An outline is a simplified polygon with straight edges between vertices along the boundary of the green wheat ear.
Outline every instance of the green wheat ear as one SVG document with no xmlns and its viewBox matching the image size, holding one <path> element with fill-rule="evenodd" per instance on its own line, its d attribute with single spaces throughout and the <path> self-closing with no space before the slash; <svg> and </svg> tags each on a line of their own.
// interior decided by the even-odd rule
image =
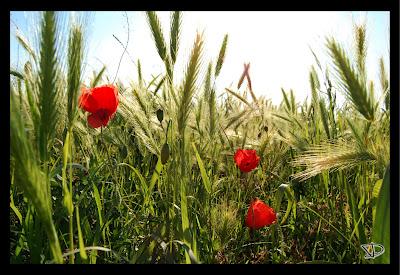
<svg viewBox="0 0 400 275">
<path fill-rule="evenodd" d="M 334 38 L 327 38 L 327 46 L 330 54 L 333 59 L 335 69 L 338 75 L 339 85 L 341 89 L 344 93 L 346 97 L 361 114 L 368 120 L 373 121 L 375 118 L 375 101 L 373 97 L 369 92 L 363 80 L 362 76 L 357 73 L 351 64 L 349 58 L 342 47 L 336 42 Z"/>
<path fill-rule="evenodd" d="M 41 33 L 40 53 L 39 90 L 39 110 L 40 114 L 39 147 L 40 156 L 42 160 L 47 160 L 48 156 L 48 149 L 53 140 L 54 133 L 59 119 L 59 111 L 57 102 L 59 98 L 60 89 L 58 81 L 58 71 L 57 64 L 58 60 L 57 55 L 57 51 L 56 38 L 57 34 L 56 30 L 57 18 L 55 12 L 48 11 L 43 14 Z"/>
<path fill-rule="evenodd" d="M 385 108 L 386 110 L 390 110 L 390 96 L 389 79 L 386 70 L 385 64 L 382 56 L 379 61 L 379 76 L 382 93 L 385 97 L 384 98 Z"/>
<path fill-rule="evenodd" d="M 354 25 L 355 45 L 356 56 L 357 64 L 357 68 L 360 75 L 360 77 L 363 83 L 365 83 L 366 79 L 366 69 L 365 65 L 367 52 L 366 33 L 366 23 L 359 25 Z"/>
<path fill-rule="evenodd" d="M 216 78 L 219 74 L 222 67 L 223 63 L 225 59 L 225 54 L 227 46 L 228 40 L 228 35 L 227 33 L 224 37 L 219 53 L 219 54 L 215 69 L 215 76 Z"/>
<path fill-rule="evenodd" d="M 77 104 L 79 92 L 81 78 L 81 74 L 83 54 L 83 37 L 82 32 L 79 26 L 72 26 L 70 33 L 68 49 L 68 74 L 67 78 L 68 88 L 67 87 L 68 101 L 67 103 L 68 107 L 68 128 L 72 127 L 73 122 L 75 118 L 77 109 Z"/>
<path fill-rule="evenodd" d="M 188 64 L 186 69 L 185 76 L 181 93 L 179 97 L 178 108 L 178 128 L 180 133 L 183 133 L 184 129 L 185 129 L 187 120 L 189 115 L 191 103 L 193 96 L 196 90 L 196 82 L 199 72 L 200 65 L 203 46 L 203 40 L 202 36 L 198 33 L 196 37 Z"/>
<path fill-rule="evenodd" d="M 312 97 L 312 104 L 314 105 L 314 109 L 316 107 L 319 101 L 318 93 L 320 88 L 320 84 L 319 79 L 314 67 L 312 65 L 309 75 L 309 80 L 311 89 Z"/>
<path fill-rule="evenodd" d="M 178 52 L 180 39 L 181 29 L 182 19 L 181 12 L 179 11 L 174 11 L 171 15 L 170 39 L 170 55 L 172 60 L 172 64 L 175 64 Z"/>
<path fill-rule="evenodd" d="M 167 48 L 163 33 L 162 31 L 161 24 L 155 11 L 148 11 L 146 12 L 147 16 L 147 20 L 152 32 L 155 44 L 160 57 L 163 61 L 166 59 L 167 53 Z"/>
</svg>

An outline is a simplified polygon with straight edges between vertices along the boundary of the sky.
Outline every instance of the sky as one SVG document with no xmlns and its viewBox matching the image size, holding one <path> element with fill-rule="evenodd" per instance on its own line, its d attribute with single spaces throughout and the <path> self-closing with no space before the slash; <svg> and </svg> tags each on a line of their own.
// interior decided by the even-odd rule
<svg viewBox="0 0 400 275">
<path fill-rule="evenodd" d="M 348 53 L 352 53 L 353 39 L 353 23 L 367 22 L 367 39 L 368 51 L 366 66 L 369 78 L 379 84 L 378 59 L 383 56 L 389 69 L 389 12 L 257 12 L 203 12 L 189 11 L 183 13 L 180 46 L 174 72 L 175 83 L 179 83 L 183 77 L 197 31 L 204 32 L 204 46 L 200 79 L 204 76 L 209 61 L 213 61 L 214 67 L 225 33 L 229 34 L 228 44 L 224 64 L 216 83 L 217 93 L 222 94 L 226 86 L 236 90 L 237 83 L 243 71 L 243 63 L 250 63 L 250 73 L 253 89 L 256 95 L 271 99 L 274 104 L 279 104 L 282 99 L 281 88 L 288 90 L 293 89 L 297 102 L 311 97 L 308 72 L 313 64 L 316 68 L 315 60 L 310 50 L 310 46 L 317 55 L 324 68 L 330 64 L 325 43 L 326 36 L 333 36 L 344 45 Z M 83 78 L 87 84 L 94 70 L 98 71 L 107 64 L 107 73 L 113 80 L 124 48 L 113 36 L 114 34 L 124 45 L 127 41 L 127 15 L 129 22 L 129 40 L 127 51 L 122 58 L 117 77 L 125 84 L 137 80 L 137 60 L 140 59 L 144 79 L 150 81 L 152 75 L 156 75 L 166 70 L 157 52 L 146 18 L 145 12 L 104 12 L 91 12 L 85 25 L 87 41 L 86 50 L 86 60 Z M 16 25 L 29 40 L 37 26 L 32 20 L 32 12 L 10 12 L 10 67 L 22 68 L 27 55 L 15 39 Z M 170 11 L 157 12 L 165 35 L 165 40 L 169 42 Z"/>
</svg>

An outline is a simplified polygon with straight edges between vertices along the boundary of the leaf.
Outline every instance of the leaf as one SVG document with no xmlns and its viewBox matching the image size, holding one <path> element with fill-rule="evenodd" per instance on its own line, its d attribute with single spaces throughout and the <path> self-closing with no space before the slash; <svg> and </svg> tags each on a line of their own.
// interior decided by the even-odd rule
<svg viewBox="0 0 400 275">
<path fill-rule="evenodd" d="M 363 140 L 362 139 L 360 134 L 355 126 L 351 121 L 350 119 L 346 118 L 346 120 L 349 125 L 352 132 L 354 136 L 357 141 L 358 145 L 362 148 L 364 144 Z"/>
<path fill-rule="evenodd" d="M 123 165 L 127 166 L 133 170 L 134 172 L 138 177 L 141 185 L 141 188 L 142 194 L 146 201 L 147 201 L 149 193 L 149 189 L 146 182 L 144 178 L 140 172 L 139 170 L 132 166 L 126 163 L 122 163 L 118 164 L 121 166 Z"/>
<path fill-rule="evenodd" d="M 145 250 L 149 245 L 150 241 L 150 238 L 147 238 L 140 246 L 134 254 L 130 262 L 131 264 L 135 264 L 141 257 L 141 256 Z"/>
<path fill-rule="evenodd" d="M 198 264 L 200 263 L 195 256 L 194 252 L 192 250 L 187 244 L 183 242 L 178 240 L 174 240 L 173 242 L 180 244 L 185 250 L 186 253 L 188 253 L 190 259 L 192 264 Z"/>
<path fill-rule="evenodd" d="M 181 209 L 182 229 L 184 241 L 185 243 L 189 243 L 191 239 L 190 236 L 189 219 L 188 214 L 187 203 L 186 188 L 185 183 L 182 179 L 180 188 L 181 192 Z M 190 256 L 187 250 L 185 252 L 186 263 L 190 263 Z"/>
<path fill-rule="evenodd" d="M 102 75 L 103 75 L 106 68 L 106 66 L 103 66 L 103 67 L 93 80 L 90 86 L 93 88 L 94 87 L 98 84 L 102 77 Z"/>
<path fill-rule="evenodd" d="M 156 94 L 161 87 L 164 82 L 166 77 L 164 76 L 157 85 L 155 90 L 154 90 L 153 94 L 156 95 Z"/>
<path fill-rule="evenodd" d="M 323 123 L 324 129 L 328 139 L 330 139 L 330 134 L 329 127 L 328 116 L 324 100 L 322 99 L 320 99 L 319 104 L 320 109 L 321 119 Z"/>
<path fill-rule="evenodd" d="M 71 146 L 70 145 L 71 133 L 72 132 L 68 131 L 64 142 L 63 151 L 63 159 L 62 178 L 63 198 L 63 204 L 66 208 L 67 209 L 69 214 L 71 215 L 73 211 L 72 196 L 68 188 L 66 181 L 67 181 L 67 177 L 66 172 L 68 160 L 70 157 L 70 150 Z"/>
<path fill-rule="evenodd" d="M 195 152 L 196 157 L 200 170 L 201 175 L 205 188 L 209 195 L 211 192 L 211 184 L 202 160 L 198 152 L 194 143 L 192 143 L 192 146 Z"/>
<path fill-rule="evenodd" d="M 138 74 L 138 81 L 140 86 L 142 86 L 143 81 L 142 78 L 142 72 L 140 60 L 139 58 L 137 62 Z"/>
<path fill-rule="evenodd" d="M 16 206 L 15 206 L 13 202 L 10 202 L 10 206 L 11 208 L 14 212 L 18 218 L 18 219 L 20 223 L 21 225 L 22 223 L 22 216 L 20 212 Z"/>
<path fill-rule="evenodd" d="M 163 166 L 161 162 L 161 157 L 159 157 L 155 169 L 151 178 L 149 188 L 149 192 L 152 192 L 153 189 L 155 184 L 159 178 L 159 176 L 161 172 L 162 166 Z"/>
<path fill-rule="evenodd" d="M 385 248 L 385 252 L 380 256 L 375 259 L 375 263 L 383 263 L 390 264 L 390 163 L 386 169 L 384 177 L 381 188 L 379 194 L 377 203 L 375 219 L 373 226 L 373 242 L 378 244 L 382 244 Z"/>
<path fill-rule="evenodd" d="M 87 253 L 86 255 L 85 247 L 82 234 L 80 222 L 79 209 L 77 205 L 76 207 L 76 219 L 78 231 L 78 235 L 79 245 L 80 254 L 81 258 L 86 260 L 87 258 Z"/>
<path fill-rule="evenodd" d="M 285 212 L 285 215 L 281 220 L 280 224 L 283 225 L 289 216 L 290 213 L 292 209 L 294 202 L 295 204 L 294 198 L 294 194 L 293 189 L 292 191 L 290 187 L 286 188 L 285 187 L 285 192 L 287 196 L 288 200 L 288 203 L 287 208 Z"/>
<path fill-rule="evenodd" d="M 377 181 L 376 182 L 373 188 L 372 195 L 373 198 L 378 198 L 381 188 L 383 181 L 384 180 L 380 179 Z"/>
<path fill-rule="evenodd" d="M 353 193 L 355 192 L 349 182 L 345 183 L 346 192 L 348 199 L 349 204 L 350 206 L 353 219 L 353 223 L 354 229 L 359 241 L 360 241 L 362 245 L 366 243 L 365 228 L 362 223 L 357 222 L 361 217 L 359 209 L 357 205 L 356 194 Z"/>
<path fill-rule="evenodd" d="M 291 110 L 291 106 L 289 100 L 285 91 L 282 87 L 281 89 L 281 93 L 282 91 L 284 101 L 286 105 L 286 109 L 287 111 Z"/>
<path fill-rule="evenodd" d="M 102 212 L 102 207 L 101 203 L 100 196 L 98 189 L 94 183 L 93 186 L 94 196 L 98 212 L 99 217 L 100 227 L 104 226 L 103 225 L 102 216 L 101 210 Z"/>
<path fill-rule="evenodd" d="M 251 108 L 252 110 L 253 108 L 253 107 L 245 98 L 238 94 L 234 92 L 227 88 L 225 88 L 226 92 L 227 90 L 228 92 L 236 97 Z"/>
</svg>

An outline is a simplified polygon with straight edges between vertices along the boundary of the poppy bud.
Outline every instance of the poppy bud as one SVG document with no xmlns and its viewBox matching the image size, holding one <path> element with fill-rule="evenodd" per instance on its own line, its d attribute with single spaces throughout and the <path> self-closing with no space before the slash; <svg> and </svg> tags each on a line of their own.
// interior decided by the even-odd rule
<svg viewBox="0 0 400 275">
<path fill-rule="evenodd" d="M 163 110 L 159 109 L 156 111 L 156 113 L 157 117 L 160 123 L 163 121 Z"/>
<path fill-rule="evenodd" d="M 169 158 L 170 152 L 169 148 L 168 143 L 165 143 L 162 148 L 161 153 L 161 162 L 163 165 L 166 164 Z"/>
<path fill-rule="evenodd" d="M 127 157 L 128 153 L 126 146 L 122 146 L 121 151 L 121 155 L 122 159 L 125 159 Z"/>
</svg>

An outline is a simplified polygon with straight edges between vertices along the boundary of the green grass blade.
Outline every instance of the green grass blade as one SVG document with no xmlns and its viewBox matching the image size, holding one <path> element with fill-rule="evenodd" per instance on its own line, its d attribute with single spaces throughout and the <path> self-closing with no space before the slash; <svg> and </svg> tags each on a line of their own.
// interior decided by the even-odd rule
<svg viewBox="0 0 400 275">
<path fill-rule="evenodd" d="M 128 167 L 133 170 L 136 175 L 138 176 L 141 186 L 141 190 L 144 197 L 147 200 L 149 192 L 149 189 L 147 185 L 146 181 L 142 175 L 139 170 L 132 166 L 126 163 L 121 163 L 118 165 L 123 165 Z"/>
<path fill-rule="evenodd" d="M 80 255 L 82 259 L 86 260 L 87 258 L 87 254 L 86 254 L 84 242 L 82 233 L 81 228 L 80 222 L 79 209 L 77 205 L 76 208 L 76 218 L 78 233 L 78 237 L 79 245 Z"/>
<path fill-rule="evenodd" d="M 10 201 L 10 206 L 12 210 L 13 210 L 17 217 L 20 223 L 21 225 L 22 223 L 22 215 L 21 213 L 15 205 L 13 201 Z"/>
<path fill-rule="evenodd" d="M 95 201 L 97 208 L 99 219 L 100 229 L 103 225 L 102 212 L 102 206 L 100 196 L 98 189 L 94 183 L 93 186 L 93 192 L 95 200 Z"/>
<path fill-rule="evenodd" d="M 234 96 L 247 105 L 252 109 L 253 109 L 253 106 L 243 97 L 237 93 L 236 93 L 231 90 L 227 88 L 225 88 L 225 90 Z"/>
<path fill-rule="evenodd" d="M 195 152 L 196 157 L 199 167 L 201 175 L 206 191 L 210 194 L 211 194 L 211 184 L 202 160 L 198 152 L 195 144 L 193 143 L 192 142 L 192 146 Z"/>
<path fill-rule="evenodd" d="M 189 245 L 191 241 L 189 223 L 188 210 L 187 205 L 186 186 L 184 180 L 181 180 L 180 190 L 181 190 L 180 196 L 181 198 L 181 210 L 182 228 L 184 243 L 188 244 Z M 185 250 L 185 253 L 186 263 L 191 263 L 190 256 L 187 250 Z"/>
<path fill-rule="evenodd" d="M 140 60 L 139 58 L 137 62 L 138 74 L 138 81 L 140 86 L 142 86 L 142 80 L 143 82 L 142 76 L 142 72 Z"/>
<path fill-rule="evenodd" d="M 360 242 L 360 244 L 366 244 L 365 228 L 362 223 L 357 223 L 361 216 L 358 207 L 358 202 L 356 199 L 356 195 L 353 189 L 355 189 L 350 185 L 349 181 L 345 183 L 346 187 L 346 191 L 348 199 L 348 202 L 352 211 L 353 223 L 357 237 Z"/>
<path fill-rule="evenodd" d="M 95 77 L 92 81 L 90 85 L 92 88 L 97 86 L 100 81 L 101 80 L 104 73 L 106 69 L 106 66 L 103 66 L 103 67 Z"/>
<path fill-rule="evenodd" d="M 163 166 L 161 162 L 161 157 L 159 157 L 154 171 L 150 181 L 149 190 L 150 194 L 151 193 L 156 183 L 159 178 L 161 171 L 161 170 Z"/>
<path fill-rule="evenodd" d="M 373 242 L 384 245 L 385 251 L 382 255 L 375 259 L 375 263 L 381 263 L 390 264 L 390 163 L 386 169 L 383 182 L 379 194 L 376 209 L 375 220 L 373 226 Z"/>
<path fill-rule="evenodd" d="M 328 115 L 325 104 L 324 100 L 321 98 L 319 102 L 319 108 L 321 116 L 321 119 L 323 123 L 324 129 L 328 139 L 332 138 L 331 137 L 329 129 Z"/>
<path fill-rule="evenodd" d="M 285 91 L 282 87 L 281 90 L 285 104 L 286 104 L 286 110 L 289 111 L 291 110 L 291 106 L 289 100 Z"/>
</svg>

